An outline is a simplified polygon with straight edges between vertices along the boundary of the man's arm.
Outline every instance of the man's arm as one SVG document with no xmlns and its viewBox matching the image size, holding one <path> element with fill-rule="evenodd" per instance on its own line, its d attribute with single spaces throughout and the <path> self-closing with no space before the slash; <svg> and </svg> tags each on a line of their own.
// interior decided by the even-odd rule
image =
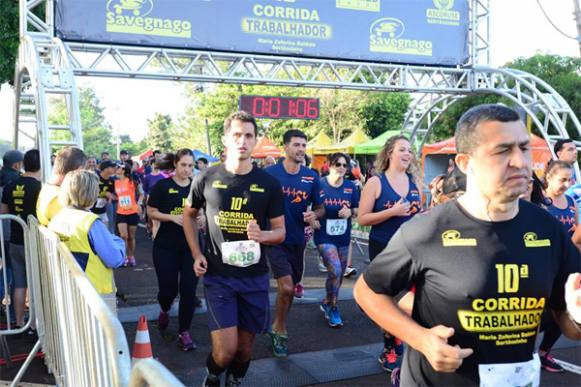
<svg viewBox="0 0 581 387">
<path fill-rule="evenodd" d="M 441 372 L 455 372 L 461 365 L 464 359 L 472 354 L 473 350 L 468 348 L 463 349 L 458 346 L 453 347 L 447 344 L 447 339 L 453 336 L 455 329 L 439 325 L 430 329 L 423 328 L 398 307 L 392 297 L 382 294 L 375 293 L 367 284 L 362 275 L 356 283 L 354 289 L 354 296 L 356 301 L 369 317 L 383 329 L 402 340 L 425 356 L 436 371 Z"/>
<path fill-rule="evenodd" d="M 554 310 L 553 312 L 555 319 L 564 335 L 573 340 L 581 340 L 581 273 L 574 273 L 569 275 L 565 287 L 565 292 L 566 310 Z"/>
</svg>

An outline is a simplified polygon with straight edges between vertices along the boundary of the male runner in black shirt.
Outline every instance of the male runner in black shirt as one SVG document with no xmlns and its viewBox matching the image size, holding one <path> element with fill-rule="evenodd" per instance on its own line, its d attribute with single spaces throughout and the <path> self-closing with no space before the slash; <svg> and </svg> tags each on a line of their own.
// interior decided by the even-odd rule
<svg viewBox="0 0 581 387">
<path fill-rule="evenodd" d="M 564 334 L 575 339 L 581 339 L 581 256 L 558 222 L 541 208 L 518 199 L 526 190 L 531 176 L 531 155 L 529 134 L 515 111 L 500 105 L 482 105 L 471 109 L 462 116 L 456 129 L 457 165 L 467 176 L 467 189 L 464 195 L 415 218 L 400 228 L 384 251 L 376 258 L 356 285 L 354 291 L 357 302 L 376 323 L 410 345 L 402 367 L 401 384 L 407 386 L 424 385 L 538 386 L 540 378 L 540 363 L 534 351 L 535 340 L 543 308 L 551 309 Z M 417 287 L 411 318 L 395 305 L 393 298 L 413 284 Z"/>
<path fill-rule="evenodd" d="M 250 363 L 252 347 L 256 333 L 265 333 L 269 323 L 269 301 L 268 296 L 269 278 L 264 245 L 281 243 L 285 239 L 284 200 L 280 184 L 266 172 L 252 165 L 250 156 L 256 144 L 257 126 L 254 118 L 246 112 L 237 112 L 229 116 L 224 123 L 224 144 L 227 154 L 225 163 L 212 167 L 195 177 L 185 209 L 183 226 L 187 241 L 195 261 L 194 268 L 196 275 L 203 276 L 212 342 L 212 351 L 207 360 L 208 374 L 204 382 L 206 386 L 220 386 L 220 374 L 227 370 L 227 385 L 238 385 L 247 372 Z M 198 243 L 196 218 L 200 208 L 204 209 L 207 224 L 206 249 L 202 252 Z"/>
<path fill-rule="evenodd" d="M 26 222 L 29 215 L 35 215 L 36 204 L 41 188 L 40 175 L 40 155 L 38 150 L 33 149 L 26 152 L 24 156 L 23 162 L 25 173 L 21 176 L 7 184 L 4 188 L 0 213 L 7 213 L 18 216 Z M 14 288 L 13 295 L 14 307 L 16 318 L 16 325 L 20 327 L 24 325 L 25 321 L 25 312 L 26 290 L 27 286 L 24 236 L 22 227 L 14 221 L 11 221 L 10 247 L 9 251 L 12 265 L 13 280 L 12 284 Z"/>
</svg>

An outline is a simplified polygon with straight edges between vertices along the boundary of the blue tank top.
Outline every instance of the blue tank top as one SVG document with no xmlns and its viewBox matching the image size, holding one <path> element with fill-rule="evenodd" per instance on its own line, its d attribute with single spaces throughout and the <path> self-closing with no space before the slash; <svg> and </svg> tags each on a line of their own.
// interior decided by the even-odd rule
<svg viewBox="0 0 581 387">
<path fill-rule="evenodd" d="M 408 216 L 394 216 L 381 223 L 372 226 L 369 238 L 377 242 L 387 244 L 401 225 L 410 219 L 421 210 L 421 201 L 419 191 L 417 187 L 412 180 L 410 175 L 408 175 L 409 183 L 409 189 L 405 199 L 410 202 L 411 214 Z M 393 207 L 402 197 L 392 188 L 384 172 L 378 176 L 381 183 L 381 194 L 376 200 L 373 208 L 373 212 L 378 212 Z"/>
<path fill-rule="evenodd" d="M 569 236 L 572 237 L 574 233 L 576 228 L 575 207 L 575 201 L 569 196 L 565 195 L 567 202 L 567 208 L 563 209 L 558 208 L 552 204 L 547 207 L 547 211 L 557 219 L 563 226 L 568 233 Z"/>
</svg>

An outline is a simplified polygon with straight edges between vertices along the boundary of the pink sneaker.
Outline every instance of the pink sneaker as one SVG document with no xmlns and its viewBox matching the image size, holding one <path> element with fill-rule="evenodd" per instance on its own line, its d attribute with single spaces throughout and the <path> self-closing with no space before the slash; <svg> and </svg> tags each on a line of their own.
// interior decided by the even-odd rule
<svg viewBox="0 0 581 387">
<path fill-rule="evenodd" d="M 294 291 L 294 297 L 298 298 L 302 298 L 304 295 L 304 288 L 302 284 L 301 283 L 297 283 L 295 286 Z"/>
<path fill-rule="evenodd" d="M 128 257 L 127 262 L 128 260 L 128 266 L 134 267 L 137 266 L 135 257 L 131 256 L 132 257 Z"/>
</svg>

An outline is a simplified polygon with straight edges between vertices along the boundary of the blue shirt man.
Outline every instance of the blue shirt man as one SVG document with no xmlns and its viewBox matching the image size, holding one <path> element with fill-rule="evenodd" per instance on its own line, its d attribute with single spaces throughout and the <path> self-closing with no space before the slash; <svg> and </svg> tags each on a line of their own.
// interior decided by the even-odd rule
<svg viewBox="0 0 581 387">
<path fill-rule="evenodd" d="M 272 326 L 271 338 L 274 355 L 278 357 L 286 357 L 288 352 L 287 342 L 288 338 L 286 326 L 287 317 L 293 300 L 295 286 L 301 281 L 304 265 L 304 250 L 306 242 L 304 235 L 305 226 L 324 216 L 323 197 L 317 174 L 304 166 L 307 137 L 301 130 L 289 130 L 283 135 L 285 154 L 285 158 L 283 162 L 265 169 L 280 182 L 285 200 L 285 220 L 286 236 L 283 244 L 269 247 L 267 254 L 271 268 L 278 285 L 278 293 L 275 316 Z M 312 204 L 312 210 L 308 209 Z"/>
</svg>

